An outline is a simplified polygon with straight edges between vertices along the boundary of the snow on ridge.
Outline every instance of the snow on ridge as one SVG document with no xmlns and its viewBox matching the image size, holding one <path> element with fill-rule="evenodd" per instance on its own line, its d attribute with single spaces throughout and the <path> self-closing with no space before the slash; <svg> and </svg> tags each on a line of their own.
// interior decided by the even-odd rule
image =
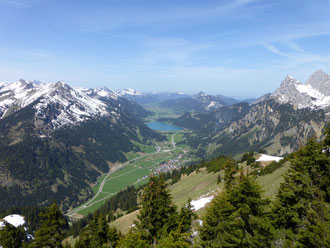
<svg viewBox="0 0 330 248">
<path fill-rule="evenodd" d="M 291 76 L 287 76 L 282 82 L 280 86 L 271 96 L 277 100 L 282 103 L 288 102 L 300 108 L 307 108 L 305 107 L 314 108 L 322 108 L 330 106 L 330 95 L 327 95 L 327 82 L 323 82 L 321 77 L 317 77 L 317 72 L 312 75 L 312 79 L 310 79 L 304 84 Z M 319 90 L 325 88 L 324 91 Z M 323 73 L 323 74 L 328 75 Z"/>
<path fill-rule="evenodd" d="M 196 211 L 204 207 L 210 202 L 211 202 L 214 197 L 215 196 L 205 196 L 203 197 L 203 196 L 199 198 L 199 199 L 191 201 L 192 208 Z"/>
<path fill-rule="evenodd" d="M 106 104 L 100 100 L 89 96 L 82 90 L 78 90 L 70 87 L 69 85 L 62 81 L 53 84 L 49 84 L 37 82 L 29 82 L 24 80 L 20 80 L 15 82 L 3 85 L 0 89 L 0 95 L 2 99 L 0 102 L 0 118 L 4 117 L 7 110 L 13 107 L 23 108 L 39 99 L 38 103 L 33 106 L 36 110 L 36 116 L 41 119 L 47 119 L 46 113 L 50 111 L 46 111 L 51 105 L 56 106 L 56 108 L 59 112 L 51 121 L 54 127 L 57 128 L 67 124 L 74 124 L 83 121 L 92 116 L 100 116 L 109 115 Z"/>
<path fill-rule="evenodd" d="M 119 96 L 132 95 L 139 96 L 143 95 L 142 93 L 134 89 L 122 89 L 120 90 L 115 90 L 115 91 Z"/>
<path fill-rule="evenodd" d="M 38 104 L 35 105 L 35 109 L 37 110 L 37 115 L 42 118 L 46 118 L 43 113 L 45 112 L 44 110 L 51 104 L 57 104 L 61 105 L 61 113 L 55 118 L 52 121 L 53 126 L 57 128 L 69 124 L 73 125 L 77 122 L 83 121 L 92 116 L 103 116 L 108 114 L 106 108 L 106 104 L 99 99 L 93 98 L 82 92 L 78 91 L 63 83 L 59 83 L 51 85 L 51 89 L 49 93 L 43 95 L 43 99 L 40 100 Z"/>
<path fill-rule="evenodd" d="M 11 214 L 13 215 L 9 215 L 3 218 L 3 220 L 0 220 L 0 228 L 4 227 L 5 226 L 5 222 L 6 222 L 16 227 L 18 227 L 25 224 L 25 221 L 23 216 L 16 214 Z"/>
<path fill-rule="evenodd" d="M 283 157 L 279 157 L 267 155 L 265 154 L 261 154 L 261 157 L 255 161 L 258 162 L 262 162 L 275 161 L 277 162 L 283 159 Z"/>
<path fill-rule="evenodd" d="M 209 105 L 207 107 L 209 108 L 217 106 L 216 105 L 216 101 L 211 101 Z"/>
</svg>

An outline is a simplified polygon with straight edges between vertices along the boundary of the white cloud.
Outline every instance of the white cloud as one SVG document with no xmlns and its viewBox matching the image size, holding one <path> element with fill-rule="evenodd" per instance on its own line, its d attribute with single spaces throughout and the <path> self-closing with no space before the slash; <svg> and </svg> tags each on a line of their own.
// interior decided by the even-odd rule
<svg viewBox="0 0 330 248">
<path fill-rule="evenodd" d="M 292 58 L 292 56 L 286 53 L 282 52 L 277 48 L 274 46 L 270 44 L 263 44 L 263 46 L 271 52 L 278 55 L 289 58 Z"/>
</svg>

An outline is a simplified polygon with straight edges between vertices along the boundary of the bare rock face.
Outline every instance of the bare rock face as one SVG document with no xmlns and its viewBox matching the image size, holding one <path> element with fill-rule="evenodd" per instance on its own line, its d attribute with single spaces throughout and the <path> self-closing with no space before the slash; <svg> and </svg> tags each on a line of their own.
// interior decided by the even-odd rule
<svg viewBox="0 0 330 248">
<path fill-rule="evenodd" d="M 290 76 L 287 76 L 282 82 L 280 86 L 270 97 L 282 103 L 289 103 L 299 108 L 319 108 L 326 109 L 330 104 L 330 76 L 321 70 L 319 70 L 312 74 L 305 84 L 297 80 Z"/>
<path fill-rule="evenodd" d="M 306 82 L 306 84 L 310 85 L 315 89 L 327 96 L 330 96 L 330 75 L 329 75 L 321 70 L 318 70 L 312 74 Z"/>
</svg>

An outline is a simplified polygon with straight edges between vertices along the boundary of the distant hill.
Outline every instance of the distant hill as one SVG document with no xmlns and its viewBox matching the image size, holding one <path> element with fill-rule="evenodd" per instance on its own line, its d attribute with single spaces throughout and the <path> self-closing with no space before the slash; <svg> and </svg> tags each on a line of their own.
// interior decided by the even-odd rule
<svg viewBox="0 0 330 248">
<path fill-rule="evenodd" d="M 225 96 L 219 95 L 211 95 L 201 92 L 191 97 L 187 97 L 175 99 L 170 99 L 163 101 L 159 104 L 162 107 L 169 108 L 177 112 L 193 112 L 206 113 L 224 106 L 229 106 L 236 103 L 239 103 L 240 101 Z"/>
</svg>

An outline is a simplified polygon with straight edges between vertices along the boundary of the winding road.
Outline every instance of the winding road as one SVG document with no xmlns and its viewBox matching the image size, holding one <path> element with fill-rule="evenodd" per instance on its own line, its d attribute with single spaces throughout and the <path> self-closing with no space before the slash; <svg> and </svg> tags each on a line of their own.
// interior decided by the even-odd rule
<svg viewBox="0 0 330 248">
<path fill-rule="evenodd" d="M 138 169 L 133 170 L 107 180 L 110 175 L 119 169 L 127 165 L 132 162 L 136 161 L 136 160 L 147 156 L 151 156 L 155 154 L 163 153 L 167 153 L 168 151 L 160 151 L 156 149 L 156 152 L 152 153 L 145 154 L 137 157 L 133 159 L 129 160 L 120 166 L 119 166 L 114 169 L 109 171 L 101 182 L 98 190 L 94 197 L 85 203 L 81 206 L 70 211 L 65 214 L 66 215 L 71 218 L 75 217 L 76 216 L 77 217 L 78 212 L 82 210 L 90 207 L 95 204 L 108 198 L 113 195 L 114 195 L 119 192 L 119 191 L 112 193 L 107 192 L 103 192 L 103 188 L 106 182 L 111 180 L 115 178 L 117 178 L 130 173 Z M 181 131 L 178 131 L 173 134 L 171 138 L 172 149 L 170 151 L 174 151 L 176 148 L 176 144 L 174 138 L 176 134 Z M 109 194 L 106 196 L 96 201 L 93 201 L 102 193 Z M 154 166 L 162 162 L 163 161 L 168 159 L 172 157 L 172 155 L 170 156 L 165 158 L 158 162 L 152 165 Z M 138 181 L 133 184 L 140 182 Z M 180 149 L 183 151 L 182 147 Z"/>
</svg>

